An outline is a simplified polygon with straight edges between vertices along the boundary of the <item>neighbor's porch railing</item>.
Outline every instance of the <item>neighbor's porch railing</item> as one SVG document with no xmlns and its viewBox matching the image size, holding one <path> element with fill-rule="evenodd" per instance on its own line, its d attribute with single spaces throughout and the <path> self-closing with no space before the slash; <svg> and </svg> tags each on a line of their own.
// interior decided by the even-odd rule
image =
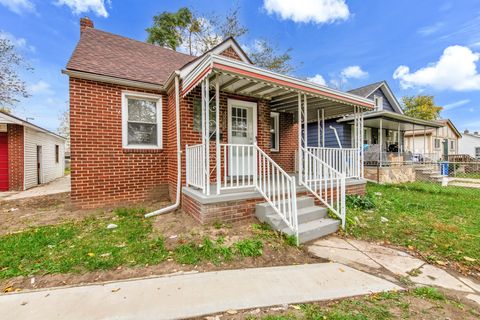
<svg viewBox="0 0 480 320">
<path fill-rule="evenodd" d="M 359 178 L 363 177 L 362 170 L 361 150 L 358 148 L 334 148 L 312 147 L 307 147 L 307 150 L 315 156 L 333 168 L 337 171 L 345 174 L 346 178 Z"/>
<path fill-rule="evenodd" d="M 302 182 L 309 191 L 313 194 L 323 203 L 336 215 L 342 220 L 342 228 L 345 228 L 346 218 L 346 206 L 345 201 L 346 189 L 345 174 L 337 170 L 309 151 L 304 148 L 301 148 L 303 155 L 304 166 L 303 171 L 303 177 Z"/>
</svg>

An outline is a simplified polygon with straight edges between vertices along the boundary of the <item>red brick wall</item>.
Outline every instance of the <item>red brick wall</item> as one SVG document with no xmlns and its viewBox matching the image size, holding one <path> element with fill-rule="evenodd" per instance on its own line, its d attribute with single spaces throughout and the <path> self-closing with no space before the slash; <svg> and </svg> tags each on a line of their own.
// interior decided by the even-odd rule
<svg viewBox="0 0 480 320">
<path fill-rule="evenodd" d="M 199 222 L 203 224 L 209 224 L 219 221 L 229 223 L 251 218 L 255 215 L 255 204 L 266 202 L 263 198 L 240 200 L 230 201 L 208 204 L 202 204 L 186 194 L 182 194 L 182 209 L 187 213 L 191 215 Z M 354 185 L 346 185 L 346 194 L 355 194 L 364 195 L 365 193 L 366 184 L 358 184 Z M 314 196 L 309 192 L 303 192 L 297 194 L 298 197 L 303 196 Z M 324 206 L 317 198 L 315 198 L 315 205 Z"/>
<path fill-rule="evenodd" d="M 272 159 L 282 167 L 285 171 L 290 173 L 295 171 L 295 154 L 298 147 L 298 134 L 297 129 L 298 127 L 294 120 L 293 114 L 289 113 L 279 113 L 279 152 L 272 152 L 271 155 Z"/>
<path fill-rule="evenodd" d="M 9 190 L 16 191 L 23 190 L 24 186 L 24 127 L 20 125 L 12 124 L 8 124 L 7 130 L 8 134 L 8 148 L 9 170 Z"/>
<path fill-rule="evenodd" d="M 163 118 L 163 136 L 164 150 L 128 150 L 122 148 L 122 117 L 121 96 L 122 90 L 143 91 L 138 89 L 74 78 L 70 78 L 70 122 L 72 186 L 71 198 L 73 204 L 82 207 L 94 207 L 123 202 L 132 202 L 144 200 L 154 196 L 158 198 L 166 196 L 168 179 L 168 173 L 165 169 L 167 162 L 166 155 L 171 139 L 169 135 L 172 126 L 167 108 L 166 97 L 162 98 Z"/>
</svg>

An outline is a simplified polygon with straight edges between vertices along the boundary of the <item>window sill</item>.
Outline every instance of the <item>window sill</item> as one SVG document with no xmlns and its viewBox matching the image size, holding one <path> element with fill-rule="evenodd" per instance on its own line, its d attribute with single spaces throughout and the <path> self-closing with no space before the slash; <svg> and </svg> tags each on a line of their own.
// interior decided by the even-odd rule
<svg viewBox="0 0 480 320">
<path fill-rule="evenodd" d="M 123 151 L 123 153 L 159 153 L 163 152 L 163 149 L 161 148 L 125 148 L 124 146 Z"/>
<path fill-rule="evenodd" d="M 270 149 L 271 152 L 275 153 L 279 153 L 281 151 L 278 149 Z"/>
</svg>

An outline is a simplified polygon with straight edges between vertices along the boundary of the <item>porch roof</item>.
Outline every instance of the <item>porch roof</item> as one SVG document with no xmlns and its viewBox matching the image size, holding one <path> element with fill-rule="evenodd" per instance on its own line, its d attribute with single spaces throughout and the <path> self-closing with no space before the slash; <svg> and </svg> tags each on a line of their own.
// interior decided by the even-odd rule
<svg viewBox="0 0 480 320">
<path fill-rule="evenodd" d="M 208 54 L 193 70 L 187 69 L 180 70 L 180 76 L 182 80 L 182 96 L 185 96 L 205 78 L 217 75 L 209 80 L 212 84 L 219 81 L 221 91 L 229 93 L 242 95 L 269 100 L 272 111 L 296 112 L 298 105 L 298 93 L 306 95 L 309 109 L 312 113 L 321 108 L 325 109 L 325 118 L 331 118 L 340 115 L 353 113 L 353 107 L 359 107 L 365 110 L 370 110 L 374 108 L 374 104 L 371 100 L 307 81 L 260 68 L 244 62 L 213 54 Z"/>
<path fill-rule="evenodd" d="M 439 128 L 443 126 L 443 124 L 437 121 L 429 121 L 421 119 L 411 117 L 401 114 L 383 110 L 384 111 L 378 111 L 368 112 L 364 113 L 364 127 L 379 128 L 380 126 L 380 119 L 382 119 L 382 128 L 387 129 L 393 130 L 397 130 L 400 124 L 400 130 L 404 131 L 408 130 L 412 130 L 413 125 L 420 130 L 427 129 L 432 129 Z M 348 116 L 338 120 L 338 122 L 345 122 L 353 124 L 353 120 L 354 120 L 352 116 Z"/>
</svg>

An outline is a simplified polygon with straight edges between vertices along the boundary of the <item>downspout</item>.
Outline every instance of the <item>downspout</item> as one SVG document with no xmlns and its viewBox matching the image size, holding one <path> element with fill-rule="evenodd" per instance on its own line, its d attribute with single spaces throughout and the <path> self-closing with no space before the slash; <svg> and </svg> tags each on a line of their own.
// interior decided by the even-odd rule
<svg viewBox="0 0 480 320">
<path fill-rule="evenodd" d="M 176 134 L 177 156 L 177 182 L 176 199 L 175 203 L 169 206 L 152 212 L 147 214 L 145 214 L 145 218 L 154 216 L 169 212 L 178 208 L 180 204 L 181 184 L 181 158 L 182 150 L 181 152 L 180 129 L 180 107 L 179 76 L 178 71 L 175 77 L 175 97 L 176 119 Z"/>
<path fill-rule="evenodd" d="M 342 148 L 342 145 L 337 132 L 336 128 L 332 126 L 330 126 L 330 130 L 331 128 L 334 132 L 337 142 L 339 146 L 339 148 Z"/>
</svg>

